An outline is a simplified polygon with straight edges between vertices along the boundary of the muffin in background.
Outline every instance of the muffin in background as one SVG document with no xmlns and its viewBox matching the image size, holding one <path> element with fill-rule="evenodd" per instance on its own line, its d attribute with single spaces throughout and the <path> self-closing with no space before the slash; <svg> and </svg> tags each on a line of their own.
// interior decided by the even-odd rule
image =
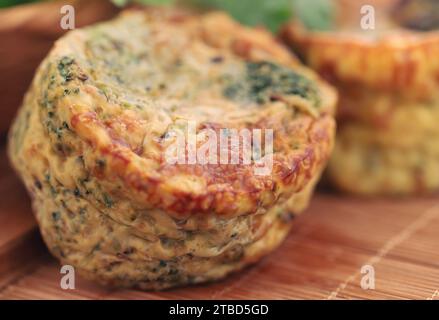
<svg viewBox="0 0 439 320">
<path fill-rule="evenodd" d="M 344 11 L 345 7 L 339 7 L 339 16 L 336 29 L 331 31 L 316 31 L 308 30 L 295 20 L 282 29 L 281 38 L 301 56 L 308 65 L 337 87 L 340 96 L 337 115 L 338 129 L 335 149 L 327 170 L 327 176 L 332 184 L 343 191 L 365 195 L 396 195 L 430 193 L 439 189 L 439 127 L 435 124 L 439 123 L 439 31 L 434 29 L 435 23 L 430 21 L 433 30 L 423 31 L 425 27 L 413 29 L 415 22 L 409 23 L 410 18 L 405 9 L 412 1 L 353 1 L 348 10 Z M 359 12 L 363 4 L 374 5 L 378 16 L 375 30 L 361 30 Z M 433 1 L 418 1 L 417 7 L 431 8 Z M 419 17 L 415 11 L 412 18 Z"/>
</svg>

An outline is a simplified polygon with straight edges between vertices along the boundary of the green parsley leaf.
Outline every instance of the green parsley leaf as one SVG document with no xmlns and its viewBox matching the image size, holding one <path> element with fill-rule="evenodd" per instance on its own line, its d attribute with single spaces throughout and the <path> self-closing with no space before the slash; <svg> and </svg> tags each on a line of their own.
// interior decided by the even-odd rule
<svg viewBox="0 0 439 320">
<path fill-rule="evenodd" d="M 281 25 L 285 23 L 291 18 L 293 9 L 291 0 L 213 0 L 192 0 L 188 2 L 201 7 L 207 7 L 214 8 L 226 11 L 237 20 L 244 24 L 251 26 L 265 25 L 269 29 L 274 32 L 278 30 Z"/>
<path fill-rule="evenodd" d="M 334 25 L 335 14 L 335 3 L 331 0 L 293 0 L 294 16 L 300 20 L 308 29 L 315 30 L 329 30 L 333 29 Z"/>
</svg>

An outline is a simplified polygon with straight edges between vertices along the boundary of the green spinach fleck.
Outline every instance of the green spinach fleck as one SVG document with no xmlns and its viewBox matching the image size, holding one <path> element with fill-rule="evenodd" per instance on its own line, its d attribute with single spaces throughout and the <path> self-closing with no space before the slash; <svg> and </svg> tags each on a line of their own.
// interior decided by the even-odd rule
<svg viewBox="0 0 439 320">
<path fill-rule="evenodd" d="M 230 81 L 223 90 L 223 94 L 230 99 L 235 100 L 250 100 L 260 104 L 281 98 L 282 96 L 293 95 L 299 96 L 310 101 L 317 108 L 320 104 L 320 98 L 318 90 L 314 83 L 306 77 L 287 68 L 267 61 L 260 62 L 246 62 L 246 73 L 244 81 L 240 79 Z"/>
</svg>

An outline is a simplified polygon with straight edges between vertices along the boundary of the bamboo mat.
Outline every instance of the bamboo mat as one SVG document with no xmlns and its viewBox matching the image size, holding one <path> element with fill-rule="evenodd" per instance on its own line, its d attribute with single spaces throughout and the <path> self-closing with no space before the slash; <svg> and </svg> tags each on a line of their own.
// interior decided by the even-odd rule
<svg viewBox="0 0 439 320">
<path fill-rule="evenodd" d="M 0 191 L 3 197 L 0 203 L 0 299 L 439 299 L 439 203 L 436 197 L 405 199 L 364 199 L 328 194 L 316 194 L 308 211 L 298 218 L 291 234 L 280 248 L 257 264 L 220 282 L 162 292 L 143 292 L 132 290 L 120 290 L 105 288 L 77 277 L 75 290 L 62 290 L 59 285 L 61 277 L 59 266 L 42 245 L 31 214 L 29 201 L 23 189 L 7 165 L 3 152 L 0 158 Z M 360 285 L 362 275 L 360 270 L 363 265 L 372 265 L 375 271 L 375 290 L 363 290 Z"/>
</svg>

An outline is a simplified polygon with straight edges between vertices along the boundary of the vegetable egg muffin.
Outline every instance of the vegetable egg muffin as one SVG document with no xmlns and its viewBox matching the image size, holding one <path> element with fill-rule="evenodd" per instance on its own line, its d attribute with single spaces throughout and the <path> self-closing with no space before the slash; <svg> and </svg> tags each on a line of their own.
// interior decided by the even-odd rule
<svg viewBox="0 0 439 320">
<path fill-rule="evenodd" d="M 413 11 L 401 8 L 392 0 L 348 2 L 359 15 L 362 4 L 377 5 L 376 12 L 380 13 L 375 30 L 360 30 L 360 17 L 354 21 L 340 18 L 334 31 L 321 31 L 309 30 L 296 21 L 289 24 L 282 30 L 282 38 L 303 57 L 307 64 L 338 88 L 340 97 L 337 112 L 338 128 L 336 146 L 327 171 L 329 179 L 336 187 L 348 192 L 369 195 L 395 195 L 433 192 L 439 190 L 439 130 L 437 125 L 439 119 L 439 32 L 434 28 L 433 15 L 428 21 L 433 28 L 427 32 L 424 25 L 415 29 L 415 21 L 426 21 L 419 18 L 419 10 Z M 421 1 L 426 9 L 434 5 L 433 1 Z M 410 23 L 409 11 L 415 15 Z"/>
<path fill-rule="evenodd" d="M 278 246 L 289 232 L 292 218 L 305 208 L 333 147 L 335 128 L 333 116 L 337 97 L 335 91 L 302 65 L 265 30 L 244 28 L 220 11 L 201 15 L 177 9 L 151 9 L 126 11 L 114 20 L 83 29 L 74 30 L 59 40 L 38 69 L 9 135 L 9 157 L 32 197 L 33 207 L 44 239 L 51 252 L 64 264 L 69 264 L 86 277 L 110 285 L 157 290 L 185 284 L 215 280 L 256 261 Z M 203 129 L 209 128 L 214 132 L 225 128 L 229 130 L 273 130 L 272 167 L 269 174 L 255 174 L 256 163 L 170 163 L 165 155 L 177 138 L 175 132 L 186 134 L 191 121 L 195 123 L 198 145 L 203 142 Z M 190 154 L 185 148 L 183 156 Z"/>
</svg>

